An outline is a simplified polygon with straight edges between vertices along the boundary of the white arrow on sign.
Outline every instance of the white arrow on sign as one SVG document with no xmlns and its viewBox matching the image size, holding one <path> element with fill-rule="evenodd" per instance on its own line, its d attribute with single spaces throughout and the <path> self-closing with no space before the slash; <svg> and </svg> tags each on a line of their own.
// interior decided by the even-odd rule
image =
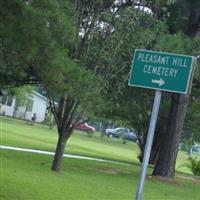
<svg viewBox="0 0 200 200">
<path fill-rule="evenodd" d="M 165 82 L 161 77 L 160 80 L 156 80 L 154 79 L 153 78 L 152 83 L 155 83 L 159 85 L 159 87 L 165 84 Z"/>
</svg>

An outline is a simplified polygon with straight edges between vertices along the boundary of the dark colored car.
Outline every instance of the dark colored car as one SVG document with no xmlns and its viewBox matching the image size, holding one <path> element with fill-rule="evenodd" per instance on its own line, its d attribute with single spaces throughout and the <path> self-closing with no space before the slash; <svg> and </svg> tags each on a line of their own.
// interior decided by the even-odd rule
<svg viewBox="0 0 200 200">
<path fill-rule="evenodd" d="M 200 154 L 200 145 L 198 146 L 193 146 L 192 149 L 193 152 Z"/>
<path fill-rule="evenodd" d="M 118 138 L 119 138 L 124 134 L 125 128 L 116 128 L 112 129 L 106 129 L 105 131 L 107 136 L 111 138 L 113 137 Z"/>
<path fill-rule="evenodd" d="M 124 137 L 123 138 L 127 140 L 134 141 L 132 142 L 137 142 L 137 137 L 135 133 L 130 131 L 128 133 L 128 131 L 124 133 Z"/>
<path fill-rule="evenodd" d="M 113 137 L 117 138 L 121 138 L 126 140 L 130 140 L 136 142 L 137 142 L 137 137 L 135 133 L 130 131 L 128 128 L 122 128 L 118 127 L 120 128 L 108 129 L 104 130 L 106 131 L 106 135 L 111 138 Z"/>
<path fill-rule="evenodd" d="M 95 128 L 91 126 L 86 123 L 82 123 L 80 124 L 76 124 L 74 128 L 79 130 L 84 131 L 88 133 L 91 133 L 96 131 L 96 129 Z"/>
</svg>

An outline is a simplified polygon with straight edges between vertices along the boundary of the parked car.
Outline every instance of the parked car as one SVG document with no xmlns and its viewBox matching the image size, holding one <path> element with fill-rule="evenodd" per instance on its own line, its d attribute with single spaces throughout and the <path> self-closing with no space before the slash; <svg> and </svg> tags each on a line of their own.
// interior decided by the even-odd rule
<svg viewBox="0 0 200 200">
<path fill-rule="evenodd" d="M 126 140 L 130 140 L 135 142 L 137 141 L 137 137 L 135 133 L 130 131 L 129 129 L 125 128 L 118 127 L 118 128 L 111 129 L 107 129 L 105 130 L 107 137 L 113 138 L 111 137 L 126 139 Z"/>
<path fill-rule="evenodd" d="M 126 133 L 125 131 L 124 138 L 124 139 L 129 140 L 135 142 L 137 142 L 137 136 L 134 132 L 128 131 Z"/>
<path fill-rule="evenodd" d="M 95 128 L 91 126 L 86 123 L 82 123 L 80 124 L 76 124 L 74 128 L 79 130 L 84 131 L 88 133 L 92 133 L 96 131 L 96 129 Z"/>
<path fill-rule="evenodd" d="M 107 136 L 111 138 L 113 137 L 118 138 L 119 138 L 124 134 L 125 128 L 119 128 L 121 127 L 117 128 L 111 129 L 106 129 L 105 131 Z"/>
<path fill-rule="evenodd" d="M 196 145 L 198 146 L 193 146 L 192 149 L 192 151 L 197 153 L 200 154 L 200 145 Z"/>
</svg>

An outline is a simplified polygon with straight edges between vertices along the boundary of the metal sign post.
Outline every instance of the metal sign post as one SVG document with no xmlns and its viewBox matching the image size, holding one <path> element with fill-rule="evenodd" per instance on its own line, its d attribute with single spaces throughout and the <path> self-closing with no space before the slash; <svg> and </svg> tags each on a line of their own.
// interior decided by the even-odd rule
<svg viewBox="0 0 200 200">
<path fill-rule="evenodd" d="M 142 196 L 142 194 L 145 178 L 148 165 L 150 155 L 152 146 L 155 129 L 160 104 L 162 93 L 162 91 L 156 90 L 155 95 L 153 107 L 151 117 L 148 133 L 146 143 L 144 155 L 143 160 L 142 167 L 139 180 L 138 187 L 136 195 L 136 200 L 141 200 Z"/>
<path fill-rule="evenodd" d="M 156 90 L 152 112 L 146 143 L 143 160 L 141 172 L 139 180 L 138 187 L 136 195 L 136 200 L 141 200 L 144 183 L 147 169 L 150 155 L 152 146 L 155 129 L 159 108 L 161 99 L 162 91 L 174 92 L 175 93 L 187 94 L 189 89 L 191 86 L 191 78 L 194 69 L 192 68 L 194 61 L 194 57 L 186 55 L 176 54 L 146 50 L 136 49 L 133 59 L 132 67 L 129 80 L 129 85 L 139 87 L 151 89 L 155 89 Z"/>
</svg>

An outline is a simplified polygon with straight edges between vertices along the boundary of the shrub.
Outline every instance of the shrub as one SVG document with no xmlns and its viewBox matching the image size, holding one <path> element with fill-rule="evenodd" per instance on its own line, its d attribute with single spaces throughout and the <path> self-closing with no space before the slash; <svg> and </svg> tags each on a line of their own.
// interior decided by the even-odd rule
<svg viewBox="0 0 200 200">
<path fill-rule="evenodd" d="M 200 159 L 199 159 L 196 157 L 190 157 L 188 158 L 189 162 L 188 167 L 191 169 L 194 175 L 200 176 Z"/>
</svg>

